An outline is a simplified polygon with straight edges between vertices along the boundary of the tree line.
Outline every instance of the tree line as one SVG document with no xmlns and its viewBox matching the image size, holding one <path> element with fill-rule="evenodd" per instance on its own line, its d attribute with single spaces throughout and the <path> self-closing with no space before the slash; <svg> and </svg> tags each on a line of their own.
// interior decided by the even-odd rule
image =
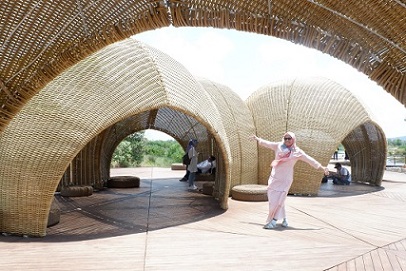
<svg viewBox="0 0 406 271">
<path fill-rule="evenodd" d="M 144 137 L 144 130 L 130 135 L 120 142 L 113 154 L 111 163 L 111 167 L 135 167 L 146 166 L 169 167 L 174 163 L 181 163 L 184 150 L 176 140 L 158 140 L 150 141 Z M 399 138 L 387 140 L 388 148 L 388 156 L 406 156 L 406 141 Z"/>
<path fill-rule="evenodd" d="M 395 138 L 397 139 L 389 139 L 387 140 L 388 146 L 388 154 L 389 156 L 394 155 L 399 155 L 406 156 L 406 140 L 403 140 L 399 138 Z"/>
<path fill-rule="evenodd" d="M 119 144 L 114 151 L 111 163 L 111 167 L 135 167 L 146 166 L 169 167 L 174 163 L 181 163 L 184 150 L 178 142 L 174 140 L 158 140 L 150 141 L 144 137 L 144 132 L 142 131 L 130 135 L 121 142 Z"/>
</svg>

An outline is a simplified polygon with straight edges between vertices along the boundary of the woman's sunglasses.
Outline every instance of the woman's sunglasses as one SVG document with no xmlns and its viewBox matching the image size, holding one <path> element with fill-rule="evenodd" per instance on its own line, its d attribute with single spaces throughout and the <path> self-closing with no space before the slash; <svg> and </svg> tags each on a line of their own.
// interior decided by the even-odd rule
<svg viewBox="0 0 406 271">
<path fill-rule="evenodd" d="M 293 138 L 289 137 L 285 137 L 284 140 L 291 140 Z"/>
</svg>

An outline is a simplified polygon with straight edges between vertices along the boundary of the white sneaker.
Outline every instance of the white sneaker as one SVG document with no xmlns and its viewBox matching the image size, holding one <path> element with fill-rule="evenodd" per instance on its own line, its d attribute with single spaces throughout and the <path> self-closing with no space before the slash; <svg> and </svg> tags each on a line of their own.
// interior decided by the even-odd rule
<svg viewBox="0 0 406 271">
<path fill-rule="evenodd" d="M 283 227 L 288 227 L 288 223 L 286 219 L 283 219 L 282 226 Z"/>
<path fill-rule="evenodd" d="M 196 190 L 199 188 L 197 186 L 193 185 L 191 187 L 190 185 L 188 189 L 191 190 Z"/>
<path fill-rule="evenodd" d="M 263 228 L 266 229 L 271 229 L 276 228 L 276 220 L 271 220 L 270 222 L 266 224 Z"/>
</svg>

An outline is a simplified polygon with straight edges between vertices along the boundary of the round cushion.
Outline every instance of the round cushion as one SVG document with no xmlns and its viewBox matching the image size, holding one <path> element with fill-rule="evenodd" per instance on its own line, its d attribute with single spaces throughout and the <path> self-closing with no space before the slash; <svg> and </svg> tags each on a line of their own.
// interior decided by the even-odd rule
<svg viewBox="0 0 406 271">
<path fill-rule="evenodd" d="M 212 195 L 213 193 L 214 187 L 214 183 L 212 182 L 206 182 L 208 183 L 203 183 L 202 189 L 202 193 L 206 195 Z"/>
<path fill-rule="evenodd" d="M 237 200 L 248 201 L 266 201 L 268 200 L 267 195 L 267 185 L 249 184 L 245 185 L 238 185 L 233 187 L 231 191 L 231 195 L 233 199 Z"/>
<path fill-rule="evenodd" d="M 203 173 L 205 174 L 196 174 L 195 182 L 196 181 L 203 181 L 208 182 L 213 181 L 213 183 L 215 179 L 215 175 L 211 174 Z"/>
<path fill-rule="evenodd" d="M 61 196 L 68 197 L 76 197 L 89 196 L 93 194 L 93 187 L 91 186 L 72 186 L 68 187 L 62 187 L 60 193 Z"/>
<path fill-rule="evenodd" d="M 60 221 L 60 209 L 56 208 L 50 210 L 48 217 L 47 227 L 50 227 L 59 223 Z"/>
<path fill-rule="evenodd" d="M 140 179 L 139 177 L 131 176 L 113 176 L 115 177 L 111 177 L 107 182 L 107 187 L 112 188 L 138 188 L 140 185 Z"/>
<path fill-rule="evenodd" d="M 171 170 L 186 170 L 186 165 L 184 165 L 180 163 L 175 163 L 171 165 Z"/>
</svg>

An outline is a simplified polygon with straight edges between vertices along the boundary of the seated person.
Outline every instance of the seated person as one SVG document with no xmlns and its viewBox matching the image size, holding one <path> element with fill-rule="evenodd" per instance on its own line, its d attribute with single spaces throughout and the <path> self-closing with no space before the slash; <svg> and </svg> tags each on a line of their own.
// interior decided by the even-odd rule
<svg viewBox="0 0 406 271">
<path fill-rule="evenodd" d="M 216 164 L 216 158 L 212 155 L 210 155 L 207 159 L 197 164 L 198 172 L 199 173 L 206 173 L 215 174 Z"/>
<path fill-rule="evenodd" d="M 336 163 L 334 168 L 336 168 L 337 172 L 330 177 L 333 179 L 333 184 L 342 185 L 349 185 L 351 181 L 350 172 L 339 163 Z"/>
</svg>

